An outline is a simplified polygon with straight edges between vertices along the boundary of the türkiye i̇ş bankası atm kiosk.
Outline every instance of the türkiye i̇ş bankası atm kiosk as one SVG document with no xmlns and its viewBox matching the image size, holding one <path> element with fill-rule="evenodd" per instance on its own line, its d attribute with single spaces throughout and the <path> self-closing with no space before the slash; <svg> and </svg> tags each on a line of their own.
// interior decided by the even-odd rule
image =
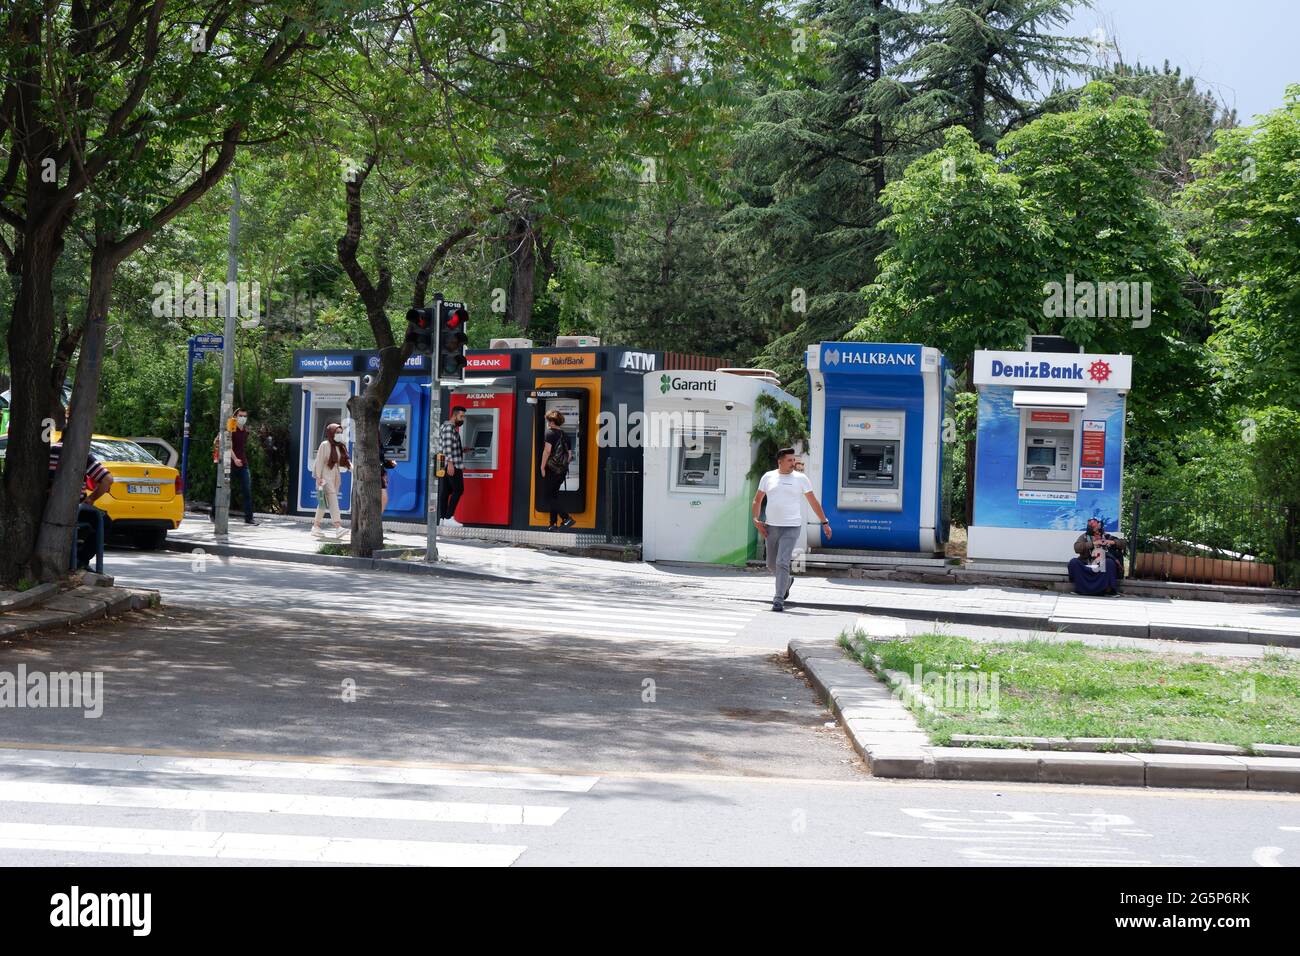
<svg viewBox="0 0 1300 956">
<path fill-rule="evenodd" d="M 968 558 L 976 560 L 1051 564 L 1059 570 L 1072 555 L 1072 543 L 1092 516 L 1103 520 L 1106 531 L 1119 532 L 1121 478 L 1123 463 L 1126 397 L 1132 381 L 1132 358 L 1126 355 L 1043 352 L 977 351 L 974 356 L 973 382 L 979 392 L 974 487 L 974 512 L 968 539 Z"/>
<path fill-rule="evenodd" d="M 820 527 L 810 527 L 809 547 L 880 552 L 941 553 L 948 536 L 948 511 L 944 475 L 949 465 L 942 438 L 943 424 L 949 413 L 954 387 L 945 359 L 937 349 L 910 344 L 828 342 L 809 346 L 806 356 L 810 391 L 811 447 L 807 471 L 831 525 L 832 537 L 827 542 Z"/>
<path fill-rule="evenodd" d="M 757 553 L 757 533 L 752 520 L 751 504 L 758 480 L 748 477 L 758 446 L 752 437 L 758 396 L 764 394 L 799 409 L 799 401 L 781 389 L 773 376 L 744 374 L 752 370 L 728 371 L 680 371 L 644 376 L 644 440 L 643 556 L 646 561 L 665 560 L 743 565 Z"/>
<path fill-rule="evenodd" d="M 276 381 L 294 386 L 291 405 L 290 450 L 291 512 L 298 515 L 314 513 L 318 496 L 311 466 L 327 425 L 336 421 L 344 426 L 350 454 L 354 455 L 355 432 L 346 402 L 363 388 L 367 377 L 378 372 L 379 360 L 377 353 L 366 351 L 326 350 L 300 350 L 293 353 L 293 376 Z M 426 457 L 430 395 L 430 357 L 415 354 L 408 359 L 380 416 L 380 434 L 385 457 L 397 463 L 388 473 L 389 498 L 385 518 L 425 520 Z M 344 471 L 338 504 L 344 512 L 350 511 L 351 475 Z"/>
</svg>

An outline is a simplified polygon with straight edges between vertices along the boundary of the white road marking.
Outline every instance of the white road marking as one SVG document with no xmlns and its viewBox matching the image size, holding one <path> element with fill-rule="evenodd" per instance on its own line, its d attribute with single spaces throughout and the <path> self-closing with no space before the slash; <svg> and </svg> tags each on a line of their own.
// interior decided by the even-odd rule
<svg viewBox="0 0 1300 956">
<path fill-rule="evenodd" d="M 0 781 L 0 802 L 16 802 L 212 812 L 253 813 L 415 821 L 507 825 L 552 826 L 567 811 L 564 807 L 486 804 L 408 799 L 371 798 L 148 787 L 129 787 L 39 783 L 22 781 Z"/>
<path fill-rule="evenodd" d="M 130 754 L 0 748 L 0 767 L 61 768 L 177 774 L 186 774 L 321 781 L 368 782 L 453 787 L 586 793 L 600 780 L 597 776 L 467 770 L 287 761 L 176 757 Z"/>
<path fill-rule="evenodd" d="M 36 824 L 0 823 L 0 848 L 20 850 L 274 861 L 405 866 L 510 866 L 527 847 L 509 845 L 450 843 L 274 834 Z"/>
</svg>

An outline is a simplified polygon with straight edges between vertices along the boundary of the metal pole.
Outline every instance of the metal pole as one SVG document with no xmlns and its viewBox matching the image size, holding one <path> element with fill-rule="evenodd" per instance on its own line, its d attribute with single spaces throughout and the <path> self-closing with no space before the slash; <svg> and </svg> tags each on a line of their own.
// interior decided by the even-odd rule
<svg viewBox="0 0 1300 956">
<path fill-rule="evenodd" d="M 437 475 L 437 453 L 440 445 L 441 403 L 439 374 L 440 370 L 438 364 L 441 358 L 440 339 L 440 318 L 442 294 L 434 294 L 433 353 L 430 357 L 431 392 L 430 401 L 428 454 L 427 463 L 426 548 L 426 563 L 438 562 L 437 533 L 439 514 L 439 481 Z"/>
<path fill-rule="evenodd" d="M 233 414 L 233 404 L 236 310 L 236 292 L 238 269 L 239 192 L 237 176 L 232 178 L 232 202 L 229 229 L 226 293 L 224 303 L 224 322 L 222 391 L 217 472 L 217 490 L 215 506 L 215 534 L 219 537 L 227 536 L 229 531 L 230 475 L 229 454 L 231 447 L 231 434 L 227 425 Z"/>
<path fill-rule="evenodd" d="M 194 341 L 192 337 L 189 342 L 187 353 L 187 370 L 183 428 L 183 438 L 181 468 L 181 489 L 183 494 L 188 494 L 187 475 L 188 454 L 190 445 L 191 425 L 192 388 L 193 370 L 195 355 Z"/>
</svg>

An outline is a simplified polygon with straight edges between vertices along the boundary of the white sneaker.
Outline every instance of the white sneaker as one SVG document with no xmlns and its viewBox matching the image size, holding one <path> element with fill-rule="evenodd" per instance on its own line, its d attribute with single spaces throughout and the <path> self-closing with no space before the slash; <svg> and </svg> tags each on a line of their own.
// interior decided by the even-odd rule
<svg viewBox="0 0 1300 956">
<path fill-rule="evenodd" d="M 454 518 L 445 518 L 440 521 L 439 525 L 442 527 L 462 527 L 463 525 Z"/>
<path fill-rule="evenodd" d="M 333 535 L 338 538 L 342 538 L 348 533 L 348 529 L 345 527 L 338 527 L 333 530 Z"/>
<path fill-rule="evenodd" d="M 311 534 L 316 537 L 323 537 L 325 533 L 322 528 L 318 527 L 312 527 Z"/>
</svg>

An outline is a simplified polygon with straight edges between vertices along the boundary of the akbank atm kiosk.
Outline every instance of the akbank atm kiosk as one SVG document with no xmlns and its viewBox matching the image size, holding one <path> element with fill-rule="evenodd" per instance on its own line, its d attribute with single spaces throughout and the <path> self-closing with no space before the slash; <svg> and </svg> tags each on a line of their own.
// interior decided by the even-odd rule
<svg viewBox="0 0 1300 956">
<path fill-rule="evenodd" d="M 443 411 L 449 416 L 453 407 L 463 406 L 466 410 L 464 423 L 461 428 L 463 459 L 464 492 L 456 511 L 458 520 L 465 524 L 506 526 L 510 523 L 511 497 L 513 488 L 516 391 L 513 378 L 504 378 L 488 383 L 467 383 L 451 389 L 448 406 Z"/>
<path fill-rule="evenodd" d="M 645 376 L 643 435 L 645 476 L 642 524 L 643 559 L 743 565 L 757 554 L 757 533 L 752 521 L 751 504 L 758 481 L 747 476 L 754 463 L 757 445 L 752 438 L 758 397 L 763 394 L 799 409 L 799 401 L 781 389 L 773 376 L 743 374 L 748 371 L 679 371 Z"/>
<path fill-rule="evenodd" d="M 293 376 L 275 380 L 292 386 L 290 444 L 291 511 L 295 514 L 314 514 L 318 493 L 310 470 L 327 425 L 335 421 L 343 425 L 350 454 L 354 454 L 355 431 L 346 402 L 363 388 L 366 376 L 378 371 L 378 354 L 369 351 L 301 350 L 293 352 Z M 380 415 L 380 435 L 386 458 L 396 461 L 396 467 L 388 472 L 389 500 L 385 518 L 423 520 L 425 514 L 426 458 L 430 393 L 429 356 L 411 355 Z M 339 504 L 345 513 L 350 511 L 351 473 L 343 472 Z"/>
<path fill-rule="evenodd" d="M 1107 531 L 1119 531 L 1126 400 L 1132 377 L 1132 356 L 1123 355 L 1044 352 L 976 351 L 972 379 L 979 393 L 974 487 L 974 518 L 968 530 L 968 559 L 1052 565 L 1058 571 L 1073 554 L 1072 545 L 1090 517 L 1101 518 Z"/>
<path fill-rule="evenodd" d="M 830 342 L 809 346 L 806 356 L 811 402 L 810 454 L 806 469 L 831 525 L 832 539 L 825 541 L 821 528 L 810 524 L 808 545 L 823 550 L 941 554 L 948 536 L 948 502 L 944 491 L 950 460 L 942 441 L 943 423 L 950 413 L 955 386 L 943 355 L 937 349 L 911 344 Z"/>
</svg>

